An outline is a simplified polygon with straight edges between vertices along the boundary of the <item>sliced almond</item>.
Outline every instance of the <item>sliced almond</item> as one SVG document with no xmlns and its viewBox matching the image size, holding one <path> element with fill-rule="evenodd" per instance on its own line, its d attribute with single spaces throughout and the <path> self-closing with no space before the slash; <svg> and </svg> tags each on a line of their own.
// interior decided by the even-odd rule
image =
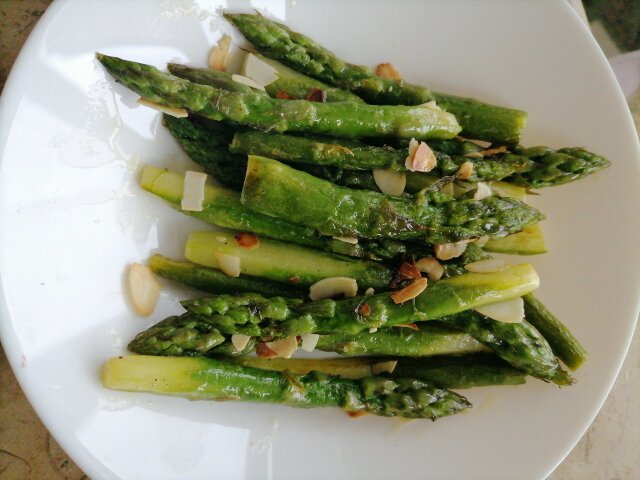
<svg viewBox="0 0 640 480">
<path fill-rule="evenodd" d="M 369 329 L 369 333 L 372 334 L 377 332 L 379 328 L 373 327 Z"/>
<path fill-rule="evenodd" d="M 302 334 L 301 337 L 301 344 L 300 348 L 308 352 L 312 352 L 315 349 L 320 337 L 320 334 Z"/>
<path fill-rule="evenodd" d="M 148 107 L 166 114 L 173 116 L 177 118 L 184 118 L 188 117 L 188 111 L 183 108 L 175 108 L 162 105 L 143 98 L 137 100 L 138 104 Z"/>
<path fill-rule="evenodd" d="M 184 211 L 202 211 L 205 194 L 205 187 L 207 176 L 206 174 L 201 172 L 187 171 L 184 176 L 183 193 L 181 201 L 181 209 Z"/>
<path fill-rule="evenodd" d="M 424 142 L 420 142 L 418 146 L 411 156 L 411 146 L 409 150 L 410 154 L 405 161 L 405 166 L 409 171 L 428 172 L 432 170 L 437 164 L 437 159 L 434 153 L 428 145 Z"/>
<path fill-rule="evenodd" d="M 225 33 L 219 41 L 218 44 L 212 51 L 209 58 L 209 65 L 212 69 L 220 71 L 226 71 L 226 65 L 228 60 L 231 43 L 231 37 Z"/>
<path fill-rule="evenodd" d="M 358 244 L 358 238 L 354 237 L 344 236 L 334 236 L 333 239 L 347 243 L 352 244 Z"/>
<path fill-rule="evenodd" d="M 401 328 L 407 328 L 416 331 L 420 330 L 419 329 L 418 325 L 414 323 L 402 323 L 398 324 L 392 326 L 394 327 Z"/>
<path fill-rule="evenodd" d="M 398 364 L 397 360 L 391 360 L 393 361 L 388 361 L 376 363 L 371 366 L 371 374 L 376 375 L 382 373 L 392 373 Z"/>
<path fill-rule="evenodd" d="M 479 146 L 482 148 L 488 148 L 491 144 L 491 142 L 473 139 L 469 139 L 461 136 L 456 136 L 455 139 L 462 142 L 469 142 Z"/>
<path fill-rule="evenodd" d="M 392 64 L 388 63 L 383 63 L 376 66 L 375 73 L 376 75 L 383 78 L 397 81 L 402 79 L 398 71 L 394 68 Z"/>
<path fill-rule="evenodd" d="M 149 268 L 139 263 L 135 263 L 130 266 L 127 276 L 127 281 L 131 302 L 137 314 L 144 316 L 152 314 L 158 301 L 161 287 L 154 274 Z"/>
<path fill-rule="evenodd" d="M 400 304 L 417 297 L 420 294 L 427 288 L 428 284 L 427 278 L 420 278 L 411 283 L 410 285 L 400 290 L 395 291 L 391 293 L 391 297 L 395 304 Z"/>
<path fill-rule="evenodd" d="M 263 342 L 259 342 L 256 347 L 256 356 L 263 358 L 272 358 L 277 356 L 277 354 L 267 346 L 267 344 Z"/>
<path fill-rule="evenodd" d="M 517 297 L 512 299 L 475 308 L 476 311 L 494 320 L 507 323 L 520 323 L 524 318 L 524 303 L 521 297 Z"/>
<path fill-rule="evenodd" d="M 357 282 L 355 279 L 348 277 L 331 277 L 319 281 L 310 286 L 309 298 L 314 301 L 334 297 L 338 295 L 343 295 L 346 297 L 356 297 L 358 289 Z"/>
<path fill-rule="evenodd" d="M 260 86 L 266 86 L 278 80 L 279 77 L 276 69 L 262 60 L 252 53 L 248 53 L 245 58 L 242 72 L 244 76 L 248 77 L 256 81 Z"/>
<path fill-rule="evenodd" d="M 406 184 L 406 175 L 401 172 L 394 172 L 386 170 L 374 169 L 373 172 L 374 181 L 382 193 L 396 196 L 401 195 L 404 191 Z"/>
<path fill-rule="evenodd" d="M 482 153 L 478 152 L 472 152 L 465 154 L 464 157 L 469 158 L 483 158 L 483 157 Z"/>
<path fill-rule="evenodd" d="M 478 182 L 476 191 L 474 194 L 473 198 L 476 202 L 492 196 L 493 192 L 488 184 L 483 182 Z"/>
<path fill-rule="evenodd" d="M 231 342 L 236 352 L 241 352 L 245 349 L 251 338 L 252 337 L 242 334 L 233 334 L 231 337 Z"/>
<path fill-rule="evenodd" d="M 429 279 L 435 281 L 440 279 L 444 273 L 444 268 L 437 260 L 437 259 L 431 256 L 430 256 L 419 259 L 415 264 L 416 268 L 421 272 L 426 273 Z"/>
<path fill-rule="evenodd" d="M 497 259 L 492 258 L 488 259 L 470 263 L 464 266 L 465 270 L 475 273 L 492 273 L 502 271 L 510 267 L 509 263 L 502 259 Z"/>
<path fill-rule="evenodd" d="M 483 156 L 495 155 L 496 154 L 503 153 L 507 152 L 507 147 L 505 146 L 502 146 L 483 150 L 479 153 Z"/>
<path fill-rule="evenodd" d="M 457 180 L 468 180 L 473 175 L 474 165 L 471 161 L 465 161 L 459 168 L 455 175 Z"/>
<path fill-rule="evenodd" d="M 234 235 L 234 238 L 237 244 L 243 248 L 252 249 L 259 247 L 260 243 L 259 238 L 255 235 L 247 232 L 243 232 L 238 234 Z"/>
<path fill-rule="evenodd" d="M 411 139 L 408 146 L 408 157 L 413 157 L 415 154 L 419 146 L 420 142 L 415 139 L 416 138 L 411 138 Z"/>
<path fill-rule="evenodd" d="M 241 261 L 239 257 L 232 255 L 227 254 L 220 252 L 214 252 L 214 255 L 218 263 L 219 268 L 222 272 L 231 277 L 239 277 L 241 272 Z"/>
<path fill-rule="evenodd" d="M 369 287 L 364 293 L 365 296 L 370 296 L 374 294 L 375 292 L 375 290 L 371 287 Z"/>
<path fill-rule="evenodd" d="M 296 336 L 292 336 L 284 339 L 270 342 L 266 342 L 265 345 L 279 357 L 284 358 L 290 358 L 295 352 L 298 348 L 298 342 Z"/>
<path fill-rule="evenodd" d="M 458 257 L 463 254 L 466 249 L 468 242 L 458 242 L 454 243 L 450 243 L 444 244 L 434 245 L 434 250 L 436 257 L 441 260 L 447 260 Z"/>
<path fill-rule="evenodd" d="M 252 79 L 243 75 L 233 74 L 231 80 L 236 82 L 250 87 L 264 92 L 265 90 L 264 86 Z"/>
</svg>

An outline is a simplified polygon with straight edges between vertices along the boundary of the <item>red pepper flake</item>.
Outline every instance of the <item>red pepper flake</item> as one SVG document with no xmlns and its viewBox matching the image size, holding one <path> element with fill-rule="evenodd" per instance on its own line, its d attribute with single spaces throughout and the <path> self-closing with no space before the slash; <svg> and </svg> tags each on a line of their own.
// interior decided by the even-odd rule
<svg viewBox="0 0 640 480">
<path fill-rule="evenodd" d="M 409 280 L 417 280 L 423 277 L 420 272 L 412 261 L 411 262 L 404 260 L 401 264 L 395 274 L 394 278 L 390 284 L 390 288 L 394 289 L 402 286 Z"/>
<path fill-rule="evenodd" d="M 258 237 L 250 233 L 243 233 L 245 232 L 234 235 L 237 244 L 245 248 L 256 248 L 259 246 L 260 242 Z"/>
<path fill-rule="evenodd" d="M 327 94 L 326 96 L 326 91 L 316 87 L 313 87 L 309 92 L 306 97 L 306 100 L 310 101 L 323 103 L 326 102 Z"/>
<path fill-rule="evenodd" d="M 299 280 L 300 280 L 298 276 L 293 276 L 289 278 L 288 279 L 287 281 L 294 284 L 299 282 Z"/>
<path fill-rule="evenodd" d="M 279 99 L 290 100 L 295 99 L 295 97 L 291 95 L 287 92 L 283 90 L 279 90 L 281 91 L 278 91 L 275 97 L 275 98 Z"/>
<path fill-rule="evenodd" d="M 346 414 L 352 418 L 358 418 L 368 414 L 367 413 L 366 411 L 347 411 Z"/>
<path fill-rule="evenodd" d="M 258 357 L 265 358 L 269 358 L 277 356 L 277 353 L 272 350 L 263 342 L 259 342 L 256 347 L 256 354 Z"/>
<path fill-rule="evenodd" d="M 362 316 L 369 316 L 371 313 L 371 307 L 366 303 L 365 303 L 361 305 L 358 310 L 358 314 Z"/>
</svg>

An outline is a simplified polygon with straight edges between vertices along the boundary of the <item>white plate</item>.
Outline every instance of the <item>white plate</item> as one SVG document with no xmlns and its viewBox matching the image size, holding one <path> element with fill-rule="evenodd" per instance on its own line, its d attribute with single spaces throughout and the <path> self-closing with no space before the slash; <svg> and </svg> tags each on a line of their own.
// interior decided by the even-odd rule
<svg viewBox="0 0 640 480">
<path fill-rule="evenodd" d="M 113 82 L 93 58 L 95 50 L 161 66 L 169 60 L 205 65 L 210 45 L 231 28 L 215 13 L 216 3 L 203 1 L 119 2 L 69 0 L 52 4 L 20 56 L 1 99 L 0 242 L 2 341 L 23 388 L 47 427 L 80 467 L 92 478 L 160 479 L 167 478 L 446 478 L 503 479 L 544 477 L 562 460 L 586 429 L 603 402 L 621 365 L 638 314 L 639 268 L 638 142 L 624 99 L 605 60 L 589 33 L 565 2 L 443 1 L 426 2 L 304 1 L 238 2 L 239 9 L 259 6 L 349 59 L 368 65 L 390 60 L 407 79 L 438 89 L 523 108 L 530 113 L 524 144 L 582 145 L 612 159 L 613 167 L 581 182 L 546 191 L 534 202 L 549 215 L 545 227 L 552 253 L 532 259 L 543 279 L 539 296 L 565 321 L 592 354 L 588 362 L 577 374 L 577 386 L 561 389 L 532 379 L 526 386 L 477 389 L 466 392 L 476 406 L 467 414 L 441 420 L 405 422 L 373 417 L 352 420 L 334 409 L 308 411 L 237 403 L 193 402 L 177 398 L 107 391 L 100 386 L 99 371 L 104 359 L 125 352 L 125 344 L 134 334 L 178 309 L 176 289 L 165 291 L 155 315 L 145 320 L 132 314 L 123 297 L 122 281 L 125 264 L 145 259 L 154 249 L 177 256 L 188 230 L 207 227 L 172 210 L 137 187 L 137 169 L 143 162 L 185 169 L 188 160 L 158 123 L 157 113 L 134 104 L 136 96 Z"/>
</svg>

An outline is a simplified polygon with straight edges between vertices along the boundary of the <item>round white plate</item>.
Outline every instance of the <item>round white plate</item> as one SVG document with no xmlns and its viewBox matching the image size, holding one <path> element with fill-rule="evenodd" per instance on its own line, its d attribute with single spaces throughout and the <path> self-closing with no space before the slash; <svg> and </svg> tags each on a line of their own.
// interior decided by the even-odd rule
<svg viewBox="0 0 640 480">
<path fill-rule="evenodd" d="M 637 138 L 624 99 L 605 60 L 591 36 L 565 2 L 445 1 L 414 2 L 320 1 L 220 2 L 201 0 L 127 2 L 70 0 L 55 2 L 41 20 L 17 62 L 3 94 L 0 115 L 0 243 L 2 342 L 23 388 L 47 427 L 79 466 L 93 479 L 364 478 L 504 479 L 545 477 L 564 457 L 587 428 L 603 402 L 621 365 L 638 314 L 640 212 Z M 144 260 L 154 250 L 178 257 L 188 231 L 208 227 L 175 211 L 137 186 L 137 169 L 143 162 L 185 170 L 189 161 L 159 124 L 157 112 L 135 105 L 136 96 L 112 81 L 94 59 L 95 50 L 163 67 L 170 60 L 205 66 L 210 48 L 230 27 L 216 12 L 220 4 L 231 10 L 259 7 L 354 62 L 371 65 L 390 60 L 410 81 L 527 110 L 530 115 L 524 144 L 580 145 L 607 156 L 614 163 L 610 169 L 575 184 L 546 190 L 534 203 L 549 215 L 544 227 L 552 253 L 532 259 L 543 280 L 539 296 L 572 329 L 591 354 L 574 387 L 562 389 L 531 379 L 526 386 L 476 389 L 465 392 L 475 405 L 469 413 L 431 423 L 370 417 L 353 420 L 336 409 L 306 410 L 238 403 L 194 402 L 178 398 L 108 391 L 100 387 L 100 366 L 108 357 L 125 353 L 125 344 L 145 327 L 178 310 L 179 289 L 167 288 L 153 317 L 137 318 L 126 303 L 121 282 L 127 263 Z"/>
</svg>

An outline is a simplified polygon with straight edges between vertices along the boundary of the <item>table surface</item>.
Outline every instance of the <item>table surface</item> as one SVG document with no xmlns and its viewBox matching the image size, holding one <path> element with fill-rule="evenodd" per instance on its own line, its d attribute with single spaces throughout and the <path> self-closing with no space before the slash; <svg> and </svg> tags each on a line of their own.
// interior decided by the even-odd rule
<svg viewBox="0 0 640 480">
<path fill-rule="evenodd" d="M 549 478 L 550 480 L 597 479 L 640 479 L 640 422 L 640 341 L 637 332 L 619 376 L 604 406 L 589 429 L 571 453 Z M 0 348 L 0 478 L 8 480 L 43 480 L 54 479 L 79 480 L 88 478 L 72 461 L 58 445 L 40 421 L 23 394 L 7 361 L 4 351 Z M 0 91 L 18 53 L 29 33 L 49 4 L 51 0 L 0 0 Z"/>
</svg>

